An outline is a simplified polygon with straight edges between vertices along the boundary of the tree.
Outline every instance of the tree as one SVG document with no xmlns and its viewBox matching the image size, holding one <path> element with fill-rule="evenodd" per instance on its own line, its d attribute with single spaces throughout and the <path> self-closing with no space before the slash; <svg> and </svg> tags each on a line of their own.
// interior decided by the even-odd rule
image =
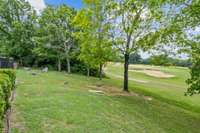
<svg viewBox="0 0 200 133">
<path fill-rule="evenodd" d="M 187 42 L 186 40 L 185 46 L 191 50 L 190 53 L 192 62 L 191 73 L 190 71 L 191 77 L 191 78 L 187 80 L 188 85 L 189 83 L 189 87 L 187 93 L 187 94 L 191 95 L 196 94 L 200 94 L 200 44 L 200 33 L 199 31 L 195 31 L 192 29 L 198 29 L 200 26 L 200 13 L 199 15 L 200 9 L 200 1 L 198 0 L 194 0 L 189 3 L 187 2 L 184 3 L 185 7 L 182 11 L 183 14 L 181 15 L 183 16 L 181 20 L 182 20 L 181 27 L 189 30 L 186 31 L 189 32 L 193 31 L 194 32 L 189 35 L 188 34 Z"/>
<path fill-rule="evenodd" d="M 80 41 L 81 45 L 81 50 L 80 59 L 84 61 L 87 65 L 88 63 L 88 68 L 91 67 L 99 66 L 99 76 L 100 80 L 102 79 L 103 67 L 103 66 L 106 62 L 112 58 L 112 44 L 110 39 L 109 38 L 110 23 L 108 20 L 107 8 L 107 4 L 108 0 L 107 1 L 95 0 L 94 1 L 88 0 L 83 0 L 86 5 L 86 9 L 81 10 L 78 14 L 76 18 L 75 23 L 79 26 L 80 30 L 78 37 Z"/>
<path fill-rule="evenodd" d="M 79 11 L 73 21 L 77 29 L 79 29 L 76 33 L 76 39 L 77 37 L 79 44 L 80 42 L 80 52 L 79 59 L 85 63 L 87 67 L 87 76 L 90 76 L 90 69 L 92 68 L 94 68 L 98 65 L 94 62 L 96 62 L 96 60 L 93 55 L 91 47 L 92 49 L 93 40 L 91 39 L 95 39 L 91 36 L 91 25 L 92 25 L 90 21 L 89 15 L 86 14 L 89 13 L 89 12 L 83 9 Z"/>
<path fill-rule="evenodd" d="M 198 0 L 182 0 L 180 1 L 173 1 L 169 2 L 173 5 L 173 4 L 177 4 L 175 5 L 178 9 L 178 14 L 175 14 L 175 16 L 171 25 L 165 32 L 165 37 L 168 42 L 174 43 L 178 46 L 181 47 L 181 51 L 189 54 L 191 58 L 192 64 L 191 70 L 190 75 L 191 73 L 191 78 L 186 81 L 190 85 L 186 94 L 192 95 L 195 94 L 200 93 L 200 77 L 199 79 L 200 67 L 199 68 L 200 60 L 199 61 L 200 54 L 200 49 L 199 45 L 200 41 L 200 31 L 199 33 L 198 29 L 200 26 L 200 13 L 199 15 L 200 9 L 200 1 Z"/>
<path fill-rule="evenodd" d="M 171 61 L 170 63 L 170 59 L 167 54 L 160 54 L 162 55 L 157 55 L 151 56 L 149 60 L 150 60 L 150 64 L 155 65 L 164 66 L 168 66 L 173 65 Z"/>
<path fill-rule="evenodd" d="M 14 59 L 19 61 L 21 65 L 23 64 L 25 60 L 32 60 L 29 55 L 31 55 L 34 44 L 33 37 L 35 33 L 36 14 L 35 12 L 29 4 L 23 0 L 0 0 L 0 33 L 1 37 L 0 39 L 2 51 L 1 52 L 6 56 L 13 57 Z"/>
<path fill-rule="evenodd" d="M 156 26 L 154 25 L 159 25 L 159 21 L 161 14 L 161 6 L 163 1 L 147 0 L 149 1 L 143 0 L 123 0 L 117 1 L 113 0 L 113 3 L 111 7 L 113 8 L 113 12 L 112 16 L 115 15 L 114 23 L 116 23 L 113 37 L 116 42 L 116 46 L 121 52 L 124 56 L 124 91 L 128 91 L 128 76 L 129 60 L 130 54 L 135 52 L 139 50 L 140 49 L 144 49 L 146 50 L 153 45 L 156 44 L 157 40 L 159 40 L 160 34 L 161 29 L 165 28 L 161 26 Z"/>
<path fill-rule="evenodd" d="M 191 95 L 196 94 L 200 94 L 200 48 L 199 44 L 200 43 L 196 44 L 196 47 L 194 44 L 193 48 L 192 59 L 193 66 L 192 64 L 190 75 L 191 73 L 191 78 L 187 80 L 187 83 L 190 85 L 188 89 L 187 94 Z"/>
<path fill-rule="evenodd" d="M 75 41 L 73 35 L 74 30 L 75 30 L 72 25 L 72 20 L 76 13 L 73 9 L 65 5 L 59 6 L 61 7 L 55 8 L 50 6 L 48 7 L 43 11 L 39 21 L 40 26 L 39 27 L 39 37 L 36 38 L 39 44 L 40 48 L 35 50 L 40 53 L 41 53 L 45 56 L 49 56 L 54 58 L 58 61 L 57 62 L 58 71 L 61 71 L 62 60 L 66 60 L 67 62 L 67 70 L 69 74 L 71 72 L 70 67 L 70 60 L 72 52 L 72 50 L 75 46 Z M 45 52 L 46 54 L 43 53 Z"/>
</svg>

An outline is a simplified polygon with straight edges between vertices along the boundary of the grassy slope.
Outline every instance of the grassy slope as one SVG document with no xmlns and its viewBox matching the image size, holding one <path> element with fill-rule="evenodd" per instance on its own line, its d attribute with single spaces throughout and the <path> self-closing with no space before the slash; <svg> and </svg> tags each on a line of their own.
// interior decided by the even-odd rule
<svg viewBox="0 0 200 133">
<path fill-rule="evenodd" d="M 116 86 L 120 85 L 120 82 L 116 82 L 116 80 L 106 79 L 102 82 L 95 78 L 91 78 L 87 79 L 86 77 L 78 75 L 68 75 L 56 72 L 51 72 L 34 76 L 33 76 L 28 72 L 19 70 L 17 74 L 19 84 L 17 88 L 17 95 L 13 107 L 14 112 L 12 115 L 12 133 L 19 133 L 23 132 L 32 133 L 63 133 L 69 132 L 80 133 L 114 133 L 133 132 L 144 133 L 142 132 L 155 133 L 198 133 L 200 129 L 199 125 L 200 121 L 200 116 L 198 113 L 190 112 L 176 106 L 161 102 L 157 100 L 148 101 L 139 96 L 112 96 L 95 94 L 88 92 L 88 86 L 92 85 L 101 84 L 108 85 L 115 84 Z M 68 84 L 64 85 L 65 81 Z"/>
<path fill-rule="evenodd" d="M 157 78 L 146 75 L 142 73 L 139 73 L 130 71 L 129 73 L 129 77 L 132 78 L 148 81 L 148 83 L 140 83 L 132 81 L 129 82 L 130 86 L 130 89 L 136 91 L 144 93 L 147 95 L 150 95 L 166 101 L 167 102 L 180 106 L 193 111 L 198 112 L 200 113 L 200 97 L 199 95 L 191 96 L 193 97 L 187 96 L 189 97 L 183 96 L 187 89 L 187 86 L 185 82 L 188 78 L 189 77 L 189 73 L 188 69 L 184 68 L 176 67 L 152 67 L 158 69 L 162 71 L 175 75 L 177 77 L 165 79 L 167 78 Z M 124 66 L 120 65 L 109 64 L 106 71 L 110 74 L 120 75 L 123 76 L 123 67 Z M 119 80 L 122 84 L 122 79 L 120 79 L 116 77 L 110 76 L 112 79 Z"/>
</svg>

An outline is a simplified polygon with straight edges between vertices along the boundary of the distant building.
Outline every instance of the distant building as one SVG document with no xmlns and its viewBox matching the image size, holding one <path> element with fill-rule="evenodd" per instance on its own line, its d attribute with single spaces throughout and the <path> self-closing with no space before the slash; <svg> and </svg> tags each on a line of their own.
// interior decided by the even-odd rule
<svg viewBox="0 0 200 133">
<path fill-rule="evenodd" d="M 13 59 L 12 58 L 0 57 L 0 68 L 14 68 L 14 64 L 15 64 Z"/>
</svg>

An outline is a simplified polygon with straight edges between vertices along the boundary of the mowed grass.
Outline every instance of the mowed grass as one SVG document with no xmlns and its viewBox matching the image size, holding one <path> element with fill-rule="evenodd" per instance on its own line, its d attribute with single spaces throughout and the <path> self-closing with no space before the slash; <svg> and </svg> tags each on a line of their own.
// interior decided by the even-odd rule
<svg viewBox="0 0 200 133">
<path fill-rule="evenodd" d="M 126 95 L 128 96 L 114 95 L 112 93 L 98 94 L 89 92 L 92 86 L 101 86 L 111 88 L 118 90 L 120 89 L 120 80 L 114 79 L 104 79 L 102 82 L 95 78 L 88 78 L 84 76 L 54 72 L 42 73 L 39 71 L 34 70 L 38 75 L 33 76 L 31 71 L 19 70 L 17 72 L 17 81 L 18 83 L 16 93 L 16 98 L 12 106 L 13 108 L 11 125 L 12 129 L 12 133 L 88 133 L 199 133 L 200 129 L 199 122 L 200 124 L 200 114 L 163 102 L 158 99 L 148 100 L 143 95 Z"/>
<path fill-rule="evenodd" d="M 157 66 L 137 65 L 130 65 L 129 78 L 133 78 L 137 80 L 141 80 L 147 82 L 145 83 L 138 82 L 131 80 L 129 82 L 130 90 L 152 96 L 169 103 L 177 105 L 186 109 L 200 113 L 200 95 L 188 96 L 184 95 L 187 90 L 188 86 L 185 81 L 190 77 L 189 73 L 189 69 L 181 67 L 161 67 Z M 122 82 L 124 80 L 119 76 L 123 77 L 123 65 L 118 63 L 111 63 L 107 65 L 107 67 L 106 72 L 109 77 L 114 80 L 114 79 Z M 142 73 L 131 71 L 135 68 L 147 68 L 159 70 L 168 74 L 174 75 L 176 77 L 168 78 L 164 78 L 154 77 L 144 74 L 146 73 Z"/>
</svg>

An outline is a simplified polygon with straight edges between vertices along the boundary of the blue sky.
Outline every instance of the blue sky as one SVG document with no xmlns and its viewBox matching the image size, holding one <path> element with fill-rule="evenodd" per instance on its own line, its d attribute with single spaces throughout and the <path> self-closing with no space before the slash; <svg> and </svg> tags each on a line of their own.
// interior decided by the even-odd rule
<svg viewBox="0 0 200 133">
<path fill-rule="evenodd" d="M 54 6 L 62 4 L 66 4 L 77 9 L 80 9 L 82 7 L 82 3 L 81 0 L 45 0 L 46 5 L 47 4 L 54 5 L 56 5 Z"/>
</svg>

